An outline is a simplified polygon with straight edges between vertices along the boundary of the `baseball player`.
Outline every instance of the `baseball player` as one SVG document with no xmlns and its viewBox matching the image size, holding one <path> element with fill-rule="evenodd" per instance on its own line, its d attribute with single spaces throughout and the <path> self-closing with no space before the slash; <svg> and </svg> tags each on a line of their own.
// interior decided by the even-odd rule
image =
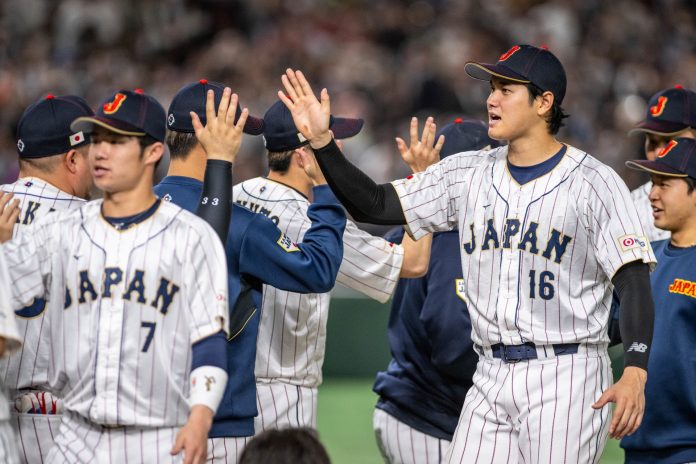
<svg viewBox="0 0 696 464">
<path fill-rule="evenodd" d="M 19 462 L 16 441 L 16 437 L 11 423 L 8 405 L 4 393 L 6 386 L 0 380 L 0 401 L 2 401 L 2 405 L 0 405 L 0 462 L 12 464 Z M 0 358 L 6 356 L 20 347 L 21 339 L 12 311 L 7 303 L 6 298 L 0 299 Z M 3 255 L 0 252 L 0 280 L 7 280 L 7 270 Z"/>
<path fill-rule="evenodd" d="M 244 329 L 228 342 L 228 371 L 230 379 L 212 427 L 208 446 L 209 461 L 235 463 L 250 437 L 254 435 L 254 418 L 257 414 L 254 367 L 262 294 L 261 284 L 265 283 L 285 290 L 303 293 L 328 291 L 333 287 L 342 257 L 342 237 L 345 226 L 345 212 L 326 185 L 312 188 L 315 201 L 307 211 L 312 223 L 302 242 L 296 244 L 287 239 L 271 220 L 262 214 L 256 214 L 239 205 L 233 205 L 233 216 L 226 245 L 230 297 L 234 319 L 239 312 Z M 201 197 L 203 170 L 207 177 L 214 168 L 199 142 L 188 114 L 193 111 L 205 122 L 206 110 L 204 104 L 207 94 L 215 97 L 206 104 L 214 106 L 223 96 L 225 91 L 222 84 L 202 80 L 185 86 L 176 94 L 169 108 L 167 142 L 170 148 L 171 160 L 168 174 L 155 189 L 156 194 L 186 209 L 193 210 Z M 263 120 L 249 117 L 244 128 L 245 132 L 255 135 L 263 131 Z M 326 184 L 322 178 L 315 183 Z M 246 298 L 248 306 L 243 305 Z"/>
<path fill-rule="evenodd" d="M 94 114 L 85 100 L 76 96 L 60 96 L 48 95 L 28 107 L 18 122 L 17 131 L 17 150 L 20 170 L 19 177 L 15 183 L 1 186 L 0 190 L 12 193 L 22 214 L 17 217 L 14 235 L 21 236 L 31 224 L 51 212 L 73 209 L 83 206 L 93 184 L 88 163 L 89 138 L 83 133 L 70 130 L 70 123 L 77 118 Z M 43 463 L 60 426 L 62 403 L 49 386 L 48 372 L 51 360 L 50 349 L 50 320 L 45 316 L 48 304 L 44 297 L 39 297 L 29 305 L 15 312 L 18 328 L 24 340 L 23 348 L 0 364 L 0 373 L 11 393 L 10 409 L 17 432 L 19 453 L 23 463 Z M 54 300 L 56 308 L 61 304 Z"/>
<path fill-rule="evenodd" d="M 348 162 L 333 141 L 328 126 L 330 101 L 326 89 L 322 90 L 320 104 L 302 73 L 288 70 L 282 79 L 288 96 L 279 93 L 315 152 L 328 183 L 353 216 L 380 223 L 405 224 L 416 238 L 426 233 L 459 228 L 465 294 L 472 323 L 472 339 L 480 359 L 445 461 L 450 462 L 596 462 L 600 458 L 608 433 L 617 439 L 633 432 L 641 422 L 644 403 L 643 394 L 652 329 L 653 307 L 649 290 L 649 269 L 655 260 L 626 187 L 615 172 L 586 153 L 555 140 L 564 115 L 561 105 L 566 86 L 565 72 L 559 60 L 548 49 L 516 44 L 493 64 L 468 62 L 465 69 L 469 75 L 491 82 L 487 104 L 490 138 L 509 141 L 505 147 L 450 156 L 415 176 L 379 186 Z M 607 351 L 607 323 L 614 286 L 627 310 L 621 314 L 626 366 L 620 380 L 613 387 Z M 605 404 L 616 401 L 615 417 L 609 422 L 610 410 Z"/>
<path fill-rule="evenodd" d="M 378 446 L 387 463 L 410 463 L 441 462 L 454 433 L 465 396 L 470 386 L 478 357 L 470 340 L 471 324 L 465 301 L 459 247 L 458 230 L 454 230 L 434 234 L 428 273 L 420 279 L 401 279 L 395 290 L 389 319 L 388 334 L 392 358 L 386 371 L 378 373 L 373 389 L 380 396 L 374 414 L 373 423 Z M 499 143 L 488 137 L 486 124 L 481 121 L 466 121 L 459 118 L 439 131 L 445 138 L 441 158 L 460 152 L 498 147 Z M 404 235 L 403 228 L 399 227 L 385 236 L 388 241 L 400 243 Z"/>
<path fill-rule="evenodd" d="M 330 297 L 328 293 L 301 294 L 285 291 L 266 285 L 263 290 L 263 301 L 256 357 L 257 406 L 259 411 L 255 424 L 256 433 L 272 428 L 297 427 L 316 427 L 317 389 L 322 379 L 321 369 L 324 360 L 326 329 Z M 306 171 L 314 162 L 307 142 L 298 131 L 287 108 L 279 100 L 264 115 L 264 139 L 268 151 L 270 172 L 267 177 L 254 178 L 236 185 L 233 191 L 234 200 L 243 206 L 269 217 L 291 241 L 296 242 L 303 240 L 311 224 L 308 215 L 312 182 Z M 348 220 L 343 237 L 343 259 L 336 281 L 384 303 L 391 294 L 399 277 L 423 275 L 427 269 L 430 245 L 429 239 L 419 242 L 405 241 L 404 245 L 396 245 L 362 231 L 352 222 Z M 349 137 L 358 133 L 362 126 L 362 120 L 331 117 L 331 128 L 337 138 Z M 430 141 L 421 145 L 432 147 L 435 131 L 425 131 L 424 137 Z M 302 160 L 299 153 L 310 154 Z"/>
<path fill-rule="evenodd" d="M 664 89 L 652 96 L 649 101 L 645 120 L 629 132 L 628 134 L 645 133 L 645 155 L 648 160 L 654 161 L 659 153 L 671 139 L 678 137 L 696 138 L 696 92 L 678 85 L 673 88 Z M 651 183 L 647 182 L 631 192 L 631 196 L 639 213 L 642 225 L 650 241 L 669 239 L 669 231 L 660 229 L 653 224 L 652 208 L 649 196 L 651 188 Z"/>
<path fill-rule="evenodd" d="M 166 116 L 159 102 L 139 91 L 119 90 L 101 104 L 95 116 L 78 118 L 70 125 L 74 133 L 90 134 L 89 165 L 97 187 L 104 191 L 104 199 L 91 202 L 71 211 L 56 212 L 31 225 L 25 233 L 0 247 L 9 267 L 9 279 L 0 280 L 1 293 L 10 295 L 11 306 L 19 308 L 44 295 L 49 303 L 46 316 L 51 321 L 50 348 L 54 360 L 49 371 L 49 383 L 63 396 L 65 413 L 54 446 L 49 452 L 46 462 L 147 462 L 168 461 L 198 463 L 206 458 L 207 433 L 227 382 L 225 344 L 227 332 L 227 292 L 224 251 L 212 228 L 194 215 L 157 198 L 152 191 L 153 170 L 163 154 Z"/>
<path fill-rule="evenodd" d="M 627 463 L 663 463 L 667 464 L 696 462 L 696 399 L 693 391 L 696 380 L 693 359 L 686 360 L 674 354 L 682 351 L 688 354 L 696 342 L 696 329 L 693 324 L 696 310 L 696 224 L 696 139 L 676 138 L 651 160 L 636 160 L 627 162 L 627 166 L 649 173 L 653 182 L 650 195 L 656 226 L 671 232 L 670 239 L 652 243 L 659 262 L 651 276 L 654 303 L 660 307 L 655 316 L 655 329 L 649 365 L 650 374 L 646 386 L 646 406 L 644 420 L 636 432 L 621 441 Z"/>
</svg>

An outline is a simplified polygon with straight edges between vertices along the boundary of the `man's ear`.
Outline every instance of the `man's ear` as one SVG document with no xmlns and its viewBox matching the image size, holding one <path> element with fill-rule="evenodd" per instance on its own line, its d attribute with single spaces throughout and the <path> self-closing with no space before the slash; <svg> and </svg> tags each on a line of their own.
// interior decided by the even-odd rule
<svg viewBox="0 0 696 464">
<path fill-rule="evenodd" d="M 546 91 L 536 98 L 537 105 L 537 111 L 540 116 L 543 115 L 549 114 L 555 100 L 553 93 L 549 91 Z"/>
<path fill-rule="evenodd" d="M 152 164 L 154 165 L 163 157 L 165 149 L 163 143 L 158 141 L 148 146 L 145 150 L 145 160 L 146 164 Z"/>
<path fill-rule="evenodd" d="M 78 158 L 80 155 L 76 149 L 71 149 L 63 155 L 62 161 L 65 167 L 70 173 L 75 174 L 79 168 L 77 166 L 78 162 Z"/>
<path fill-rule="evenodd" d="M 304 169 L 304 164 L 302 160 L 301 153 L 303 153 L 306 148 L 305 146 L 302 146 L 295 149 L 292 154 L 291 160 L 291 164 L 296 164 L 299 168 Z"/>
</svg>

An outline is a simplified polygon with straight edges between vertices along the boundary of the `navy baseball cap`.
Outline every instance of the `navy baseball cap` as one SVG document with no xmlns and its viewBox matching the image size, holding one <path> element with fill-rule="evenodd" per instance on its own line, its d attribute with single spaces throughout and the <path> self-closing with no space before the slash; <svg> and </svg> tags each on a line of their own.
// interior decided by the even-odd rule
<svg viewBox="0 0 696 464">
<path fill-rule="evenodd" d="M 308 143 L 304 136 L 298 131 L 295 125 L 290 111 L 282 101 L 279 100 L 269 108 L 264 116 L 264 128 L 263 133 L 266 149 L 271 152 L 282 152 L 292 150 Z M 354 136 L 360 132 L 364 123 L 363 119 L 341 118 L 330 116 L 330 129 L 333 133 L 336 139 L 342 139 Z"/>
<path fill-rule="evenodd" d="M 83 116 L 92 116 L 94 113 L 85 100 L 80 97 L 70 95 L 64 96 L 55 96 L 50 94 L 28 107 L 19 120 L 17 128 L 17 149 L 20 158 L 40 158 L 65 153 L 74 148 L 89 142 L 89 137 L 81 131 L 71 131 L 71 121 Z"/>
<path fill-rule="evenodd" d="M 477 120 L 464 120 L 461 118 L 456 118 L 453 122 L 446 125 L 437 132 L 435 140 L 437 141 L 441 135 L 445 135 L 445 140 L 440 152 L 440 158 L 442 159 L 450 155 L 467 151 L 476 151 L 488 148 L 494 148 L 502 145 L 499 141 L 492 139 L 488 136 L 488 126 L 483 121 Z"/>
<path fill-rule="evenodd" d="M 629 132 L 629 134 L 634 134 L 638 132 L 646 132 L 666 136 L 673 135 L 690 127 L 696 128 L 696 92 L 678 85 L 673 88 L 666 89 L 659 92 L 652 96 L 648 104 L 648 109 L 645 120 Z"/>
<path fill-rule="evenodd" d="M 181 88 L 174 97 L 169 107 L 167 119 L 167 128 L 172 131 L 178 132 L 191 133 L 195 133 L 191 120 L 190 111 L 195 112 L 199 117 L 202 123 L 206 125 L 206 111 L 207 91 L 213 89 L 216 112 L 220 102 L 225 86 L 219 83 L 202 79 L 197 82 L 189 84 Z M 249 115 L 242 131 L 251 135 L 258 135 L 263 133 L 264 120 Z M 241 104 L 238 104 L 236 110 L 235 123 L 241 115 Z"/>
<path fill-rule="evenodd" d="M 141 137 L 147 135 L 162 143 L 165 139 L 166 127 L 166 115 L 163 107 L 158 101 L 141 90 L 119 90 L 101 103 L 95 115 L 90 117 L 80 117 L 74 120 L 70 127 L 75 131 L 93 132 L 95 124 L 118 134 Z"/>
<path fill-rule="evenodd" d="M 663 148 L 654 161 L 644 160 L 632 160 L 625 162 L 626 166 L 632 169 L 639 170 L 667 177 L 691 177 L 696 178 L 696 140 L 682 137 L 672 140 Z"/>
<path fill-rule="evenodd" d="M 563 66 L 556 56 L 547 49 L 524 44 L 522 45 L 515 45 L 506 52 L 501 55 L 495 64 L 472 62 L 465 63 L 465 70 L 468 75 L 476 79 L 488 81 L 494 76 L 511 81 L 525 84 L 532 83 L 545 91 L 551 91 L 560 105 L 566 93 L 566 76 Z"/>
</svg>

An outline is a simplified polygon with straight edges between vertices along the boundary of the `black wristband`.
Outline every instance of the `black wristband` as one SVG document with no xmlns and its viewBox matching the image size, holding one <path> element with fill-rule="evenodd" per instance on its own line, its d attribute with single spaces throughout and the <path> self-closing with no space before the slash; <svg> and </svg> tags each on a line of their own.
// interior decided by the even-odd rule
<svg viewBox="0 0 696 464">
<path fill-rule="evenodd" d="M 222 160 L 208 160 L 206 164 L 205 176 L 201 198 L 196 214 L 211 225 L 224 245 L 226 243 L 231 215 L 232 181 L 232 163 Z"/>
<path fill-rule="evenodd" d="M 651 290 L 648 264 L 638 260 L 625 265 L 619 269 L 612 280 L 620 302 L 619 325 L 624 348 L 624 367 L 633 366 L 647 370 L 654 323 L 654 307 Z"/>
<path fill-rule="evenodd" d="M 323 147 L 314 150 L 315 156 L 327 182 L 338 198 L 355 220 L 374 224 L 393 225 L 401 225 L 406 223 L 399 198 L 392 184 L 377 184 L 358 168 L 349 162 L 332 139 L 330 143 Z"/>
</svg>

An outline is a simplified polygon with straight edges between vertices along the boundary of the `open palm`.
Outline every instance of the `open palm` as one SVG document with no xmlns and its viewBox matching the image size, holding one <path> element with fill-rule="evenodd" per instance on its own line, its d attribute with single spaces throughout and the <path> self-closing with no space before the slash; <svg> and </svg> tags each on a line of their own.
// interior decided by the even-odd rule
<svg viewBox="0 0 696 464">
<path fill-rule="evenodd" d="M 325 146 L 332 138 L 329 132 L 330 114 L 330 102 L 327 90 L 322 88 L 321 95 L 321 101 L 317 99 L 311 87 L 301 71 L 295 71 L 289 68 L 281 78 L 287 93 L 279 91 L 278 96 L 291 112 L 295 125 L 302 135 L 315 147 Z"/>
</svg>

